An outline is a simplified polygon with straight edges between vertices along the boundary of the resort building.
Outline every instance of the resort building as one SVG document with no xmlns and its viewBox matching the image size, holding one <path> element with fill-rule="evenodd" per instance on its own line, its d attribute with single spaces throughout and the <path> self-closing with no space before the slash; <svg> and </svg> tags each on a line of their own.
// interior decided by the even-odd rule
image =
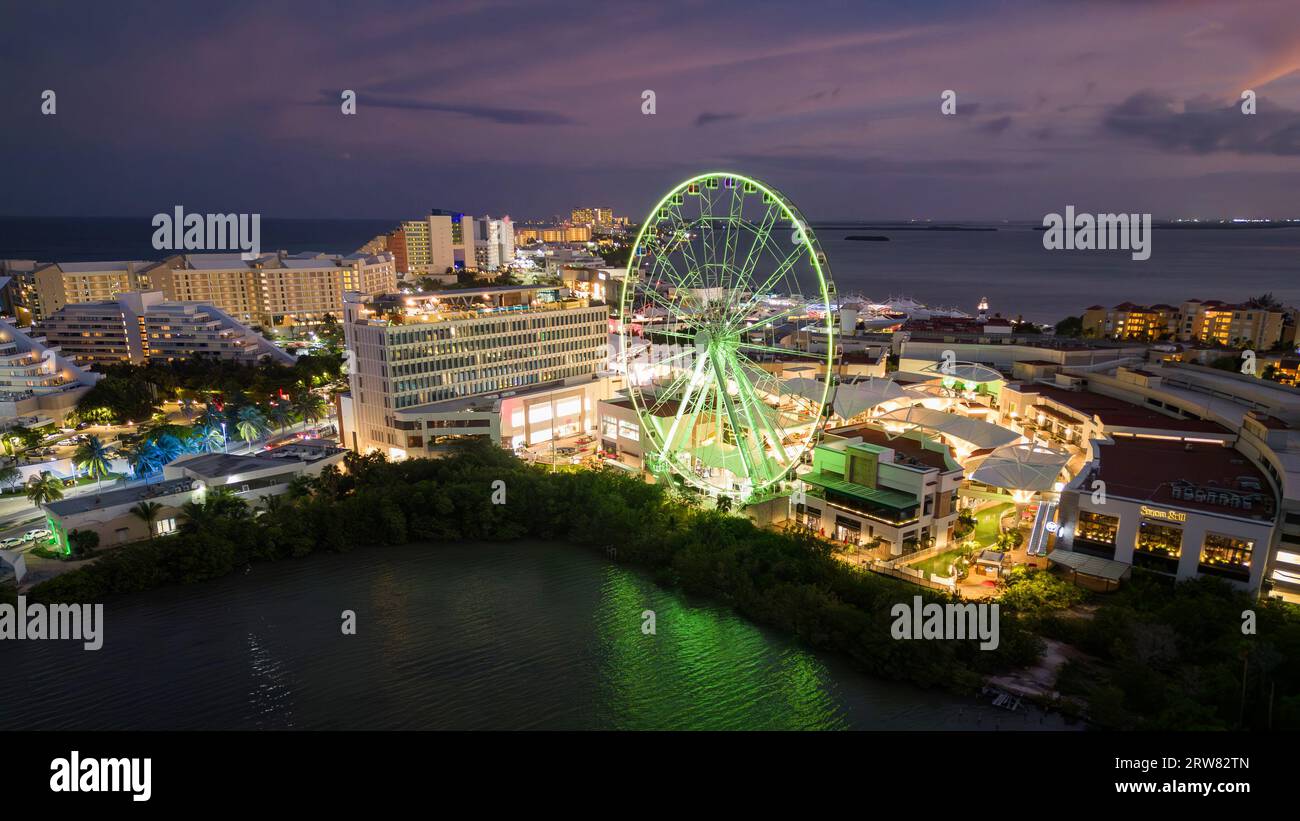
<svg viewBox="0 0 1300 821">
<path fill-rule="evenodd" d="M 63 550 L 69 551 L 68 534 L 74 531 L 93 531 L 98 534 L 102 548 L 174 533 L 179 529 L 183 506 L 188 502 L 201 503 L 209 491 L 220 489 L 229 491 L 252 506 L 263 506 L 263 498 L 285 493 L 293 480 L 301 476 L 316 476 L 328 466 L 340 463 L 346 452 L 343 448 L 318 448 L 308 453 L 279 449 L 254 455 L 198 454 L 182 457 L 164 467 L 164 479 L 159 482 L 84 494 L 47 503 L 43 506 L 50 529 Z M 152 525 L 131 511 L 143 502 L 159 504 Z"/>
<path fill-rule="evenodd" d="M 7 259 L 0 259 L 0 314 L 12 318 L 17 326 L 24 327 L 30 325 L 34 317 L 40 315 L 40 303 L 35 284 L 35 271 L 45 265 L 35 260 Z"/>
<path fill-rule="evenodd" d="M 0 430 L 20 425 L 35 427 L 62 422 L 75 408 L 78 401 L 101 377 L 83 369 L 62 354 L 57 346 L 49 345 L 43 337 L 29 334 L 6 321 L 0 321 Z"/>
<path fill-rule="evenodd" d="M 438 213 L 416 220 L 404 221 L 393 237 L 392 245 L 400 245 L 400 251 L 394 251 L 395 263 L 400 262 L 400 267 L 395 268 L 398 272 L 416 275 L 444 274 L 455 265 L 453 215 Z"/>
<path fill-rule="evenodd" d="M 587 226 L 614 226 L 614 217 L 612 208 L 596 207 L 598 208 L 582 208 L 571 210 L 571 221 L 574 225 Z"/>
<path fill-rule="evenodd" d="M 520 246 L 538 242 L 549 243 L 582 243 L 589 242 L 592 237 L 591 226 L 581 225 L 575 226 L 529 227 L 515 229 L 515 239 Z"/>
<path fill-rule="evenodd" d="M 115 261 L 111 262 L 74 262 L 54 263 L 38 267 L 33 274 L 37 296 L 33 319 L 48 317 L 68 304 L 113 300 L 117 294 L 148 287 L 150 283 L 146 272 L 154 263 L 139 261 Z"/>
<path fill-rule="evenodd" d="M 347 349 L 355 354 L 356 367 L 350 374 L 350 397 L 340 405 L 345 443 L 359 452 L 381 451 L 394 458 L 431 454 L 460 436 L 486 436 L 499 444 L 520 447 L 596 430 L 596 403 L 606 395 L 606 381 L 598 376 L 608 361 L 608 308 L 565 295 L 562 288 L 542 286 L 502 286 L 408 295 L 367 296 L 350 293 L 343 315 Z"/>
<path fill-rule="evenodd" d="M 1084 311 L 1082 321 L 1085 336 L 1102 339 L 1155 341 L 1165 339 L 1229 347 L 1267 350 L 1283 339 L 1286 312 L 1280 308 L 1248 304 L 1231 304 L 1216 300 L 1186 300 L 1177 307 L 1166 304 L 1143 306 L 1128 302 L 1108 308 L 1095 304 Z"/>
<path fill-rule="evenodd" d="M 165 300 L 161 291 L 136 291 L 120 294 L 113 300 L 66 305 L 39 323 L 40 332 L 67 355 L 84 364 L 181 360 L 196 355 L 253 363 L 265 358 L 286 365 L 293 364 L 293 357 L 215 306 L 198 302 L 174 302 Z"/>
<path fill-rule="evenodd" d="M 860 545 L 888 545 L 894 557 L 929 547 L 941 547 L 953 540 L 953 530 L 958 514 L 958 492 L 964 473 L 949 447 L 919 433 L 890 434 L 874 426 L 863 425 L 830 430 L 812 452 L 812 470 L 798 475 L 803 487 L 792 498 L 791 517 L 814 531 L 838 540 Z"/>
<path fill-rule="evenodd" d="M 1140 306 L 1130 302 L 1126 302 L 1108 309 L 1098 305 L 1090 306 L 1082 315 L 1083 334 L 1090 338 L 1152 341 L 1174 337 L 1179 319 L 1179 311 L 1171 305 L 1159 304 L 1151 306 Z"/>
<path fill-rule="evenodd" d="M 392 254 L 365 255 L 358 253 L 343 256 L 309 252 L 293 254 L 278 251 L 246 262 L 239 254 L 190 254 L 174 256 L 151 267 L 145 272 L 152 288 L 160 290 L 168 301 L 198 302 L 214 306 L 241 323 L 290 332 L 314 328 L 328 315 L 340 316 L 345 292 L 379 293 L 396 290 L 397 278 Z"/>
</svg>

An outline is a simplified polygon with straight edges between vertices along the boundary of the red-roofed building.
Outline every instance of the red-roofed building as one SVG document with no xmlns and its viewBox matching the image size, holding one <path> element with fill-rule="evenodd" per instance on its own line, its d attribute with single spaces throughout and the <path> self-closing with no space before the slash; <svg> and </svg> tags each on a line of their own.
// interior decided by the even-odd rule
<svg viewBox="0 0 1300 821">
<path fill-rule="evenodd" d="M 1113 442 L 1093 442 L 1093 460 L 1061 494 L 1057 549 L 1118 562 L 1180 579 L 1211 575 L 1252 591 L 1259 588 L 1273 536 L 1279 502 L 1265 475 L 1246 456 L 1227 445 L 1116 437 Z"/>
</svg>

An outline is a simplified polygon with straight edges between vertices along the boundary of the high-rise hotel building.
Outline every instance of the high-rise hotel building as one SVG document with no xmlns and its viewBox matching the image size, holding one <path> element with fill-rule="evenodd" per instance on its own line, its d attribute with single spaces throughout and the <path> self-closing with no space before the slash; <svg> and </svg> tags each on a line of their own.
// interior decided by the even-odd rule
<svg viewBox="0 0 1300 821">
<path fill-rule="evenodd" d="M 608 307 L 564 296 L 564 289 L 551 286 L 504 286 L 375 297 L 349 293 L 344 312 L 345 339 L 356 365 L 350 371 L 350 394 L 341 410 L 344 443 L 358 452 L 382 451 L 391 458 L 428 455 L 458 436 L 488 436 L 495 442 L 520 447 L 596 430 L 597 408 L 607 382 L 596 375 L 606 368 L 608 353 Z"/>
<path fill-rule="evenodd" d="M 453 215 L 438 213 L 417 220 L 404 221 L 399 230 L 404 248 L 402 255 L 405 266 L 401 272 L 417 275 L 442 275 L 454 266 Z"/>
</svg>

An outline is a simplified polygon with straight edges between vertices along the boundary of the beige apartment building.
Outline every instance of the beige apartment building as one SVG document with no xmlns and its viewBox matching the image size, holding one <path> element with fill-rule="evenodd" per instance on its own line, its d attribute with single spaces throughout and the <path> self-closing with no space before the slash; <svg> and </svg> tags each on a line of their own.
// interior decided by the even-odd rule
<svg viewBox="0 0 1300 821">
<path fill-rule="evenodd" d="M 345 444 L 360 452 L 382 451 L 392 458 L 429 455 L 452 439 L 464 436 L 489 436 L 494 442 L 522 446 L 595 429 L 601 381 L 595 376 L 607 363 L 608 308 L 583 299 L 565 298 L 560 288 L 540 286 L 503 286 L 415 295 L 387 295 L 371 298 L 351 293 L 345 306 L 344 329 L 348 349 L 355 354 L 356 368 L 349 374 L 351 391 L 341 419 Z"/>
<path fill-rule="evenodd" d="M 525 245 L 537 242 L 554 243 L 579 242 L 589 242 L 592 237 L 591 227 L 587 225 L 578 225 L 574 226 L 514 228 L 514 238 L 517 245 Z"/>
<path fill-rule="evenodd" d="M 36 268 L 34 274 L 37 302 L 33 309 L 33 319 L 39 319 L 50 315 L 69 304 L 113 300 L 117 294 L 149 287 L 149 280 L 144 271 L 155 263 L 141 261 L 53 263 Z"/>
<path fill-rule="evenodd" d="M 1216 300 L 1187 300 L 1176 307 L 1166 304 L 1143 306 L 1125 302 L 1110 308 L 1095 304 L 1084 311 L 1082 321 L 1085 336 L 1102 339 L 1153 341 L 1163 339 L 1191 342 L 1234 348 L 1270 349 L 1283 338 L 1285 311 L 1244 304 L 1231 304 Z"/>
<path fill-rule="evenodd" d="M 355 291 L 370 294 L 396 290 L 396 268 L 391 254 L 352 254 L 344 256 L 308 252 L 296 254 L 278 252 L 245 262 L 238 254 L 193 254 L 172 256 L 146 271 L 151 287 L 161 291 L 168 301 L 205 303 L 216 307 L 241 323 L 291 333 L 314 328 L 328 315 L 341 316 L 344 292 Z"/>
</svg>

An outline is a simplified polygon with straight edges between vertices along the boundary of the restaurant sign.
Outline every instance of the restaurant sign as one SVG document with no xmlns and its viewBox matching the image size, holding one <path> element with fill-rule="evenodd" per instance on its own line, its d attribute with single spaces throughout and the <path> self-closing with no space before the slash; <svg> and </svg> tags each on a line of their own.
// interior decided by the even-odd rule
<svg viewBox="0 0 1300 821">
<path fill-rule="evenodd" d="M 1187 513 L 1174 510 L 1170 510 L 1156 509 L 1141 505 L 1140 510 L 1141 515 L 1145 517 L 1181 523 L 1186 522 L 1187 517 Z"/>
</svg>

